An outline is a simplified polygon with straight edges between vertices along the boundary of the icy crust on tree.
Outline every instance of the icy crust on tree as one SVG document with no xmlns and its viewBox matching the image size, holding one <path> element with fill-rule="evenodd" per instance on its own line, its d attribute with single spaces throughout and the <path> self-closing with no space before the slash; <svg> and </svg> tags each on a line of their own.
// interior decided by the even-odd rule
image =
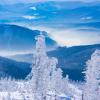
<svg viewBox="0 0 100 100">
<path fill-rule="evenodd" d="M 86 84 L 85 82 L 84 92 L 83 90 L 84 94 L 83 95 L 84 99 L 82 100 L 100 100 L 100 50 L 96 50 L 92 55 L 91 58 L 87 63 L 87 68 L 85 72 L 86 76 L 85 77 Z"/>
</svg>

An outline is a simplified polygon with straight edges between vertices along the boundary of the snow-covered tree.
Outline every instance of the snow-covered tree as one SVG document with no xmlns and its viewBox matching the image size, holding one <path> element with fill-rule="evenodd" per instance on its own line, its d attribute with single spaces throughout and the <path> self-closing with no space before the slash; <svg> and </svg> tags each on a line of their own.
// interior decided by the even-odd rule
<svg viewBox="0 0 100 100">
<path fill-rule="evenodd" d="M 67 75 L 66 78 L 63 78 L 62 74 L 62 70 L 59 68 L 57 68 L 58 60 L 56 58 L 52 57 L 51 60 L 51 64 L 50 62 L 51 66 L 50 64 L 51 70 L 50 79 L 49 90 L 50 90 L 52 95 L 55 96 L 55 100 L 58 100 L 58 95 L 60 95 L 61 93 L 69 93 L 67 91 L 68 89 L 68 80 L 69 82 L 68 77 Z M 66 92 L 65 92 L 65 91 L 66 91 Z"/>
<path fill-rule="evenodd" d="M 51 75 L 50 82 L 51 83 L 50 86 L 50 91 L 52 91 L 55 96 L 55 100 L 57 99 L 57 95 L 61 93 L 61 87 L 62 83 L 61 85 L 62 81 L 62 70 L 59 68 L 58 68 L 54 70 Z"/>
<path fill-rule="evenodd" d="M 69 93 L 70 95 L 69 83 L 69 78 L 67 74 L 66 77 L 62 79 L 61 89 L 62 93 L 64 93 L 68 95 Z"/>
<path fill-rule="evenodd" d="M 100 95 L 98 94 L 100 94 L 99 90 L 100 84 L 100 50 L 96 50 L 92 55 L 90 60 L 87 62 L 87 68 L 85 72 L 86 76 L 85 77 L 86 82 L 83 93 L 83 100 L 99 100 L 100 99 Z"/>
<path fill-rule="evenodd" d="M 10 93 L 11 92 L 9 92 L 8 91 L 7 100 L 11 100 L 11 97 L 9 96 L 11 96 Z"/>
<path fill-rule="evenodd" d="M 12 92 L 17 90 L 17 83 L 15 82 L 18 82 L 10 77 L 8 78 L 1 78 L 0 83 L 0 91 L 8 91 Z"/>
<path fill-rule="evenodd" d="M 30 82 L 33 88 L 33 89 L 32 91 L 36 94 L 41 95 L 41 100 L 44 100 L 46 98 L 47 86 L 49 85 L 47 85 L 50 75 L 49 60 L 48 55 L 47 57 L 46 51 L 45 38 L 43 34 L 42 36 L 42 32 L 40 35 L 36 37 L 37 42 L 36 43 L 36 50 L 33 58 L 35 59 L 33 59 L 32 70 L 31 72 L 28 76 L 28 78 L 31 78 Z"/>
<path fill-rule="evenodd" d="M 32 92 L 34 95 L 35 100 L 37 100 L 39 96 L 40 98 L 40 100 L 46 100 L 47 93 L 50 92 L 55 95 L 55 100 L 57 100 L 57 95 L 58 95 L 63 92 L 63 93 L 68 90 L 68 77 L 64 78 L 63 78 L 62 74 L 62 70 L 59 68 L 57 68 L 58 60 L 54 57 L 48 57 L 46 52 L 46 48 L 45 39 L 44 35 L 41 33 L 40 35 L 36 37 L 37 42 L 36 43 L 36 48 L 33 58 L 33 62 L 31 66 L 32 68 L 31 72 L 27 77 L 26 79 L 28 79 L 28 84 L 30 84 L 25 86 L 28 86 L 28 90 Z M 66 93 L 68 93 L 67 91 Z"/>
</svg>

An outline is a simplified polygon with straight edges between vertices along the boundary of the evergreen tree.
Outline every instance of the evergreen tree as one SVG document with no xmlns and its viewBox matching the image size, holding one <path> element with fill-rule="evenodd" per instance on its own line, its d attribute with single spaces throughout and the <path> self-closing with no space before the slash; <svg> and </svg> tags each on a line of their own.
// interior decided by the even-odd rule
<svg viewBox="0 0 100 100">
<path fill-rule="evenodd" d="M 83 100 L 99 100 L 100 98 L 100 94 L 99 96 L 100 92 L 99 94 L 100 80 L 100 50 L 96 50 L 92 55 L 91 58 L 87 63 L 87 68 L 85 72 L 86 76 L 85 77 L 86 82 L 83 93 Z"/>
<path fill-rule="evenodd" d="M 33 57 L 32 70 L 31 72 L 27 77 L 29 84 L 29 86 L 30 92 L 31 90 L 34 95 L 35 100 L 37 100 L 40 96 L 40 100 L 46 100 L 47 93 L 50 91 L 53 91 L 51 92 L 55 93 L 55 100 L 57 100 L 57 95 L 60 94 L 60 93 L 66 91 L 63 88 L 67 86 L 68 86 L 67 83 L 68 83 L 67 80 L 68 82 L 67 78 L 66 81 L 64 79 L 62 75 L 62 70 L 59 68 L 57 68 L 58 60 L 56 58 L 52 57 L 48 57 L 46 52 L 46 48 L 45 39 L 44 35 L 41 33 L 40 35 L 36 37 L 37 42 L 36 43 L 36 49 Z M 67 81 L 66 86 L 63 85 L 65 85 L 64 83 L 65 81 L 66 83 Z"/>
<path fill-rule="evenodd" d="M 41 96 L 41 100 L 44 100 L 46 98 L 47 88 L 48 85 L 47 84 L 49 79 L 50 73 L 49 63 L 49 59 L 46 53 L 46 50 L 45 39 L 44 35 L 40 34 L 37 38 L 36 36 L 37 43 L 36 41 L 36 50 L 34 56 L 32 67 L 32 70 L 30 75 L 28 75 L 28 78 L 31 78 L 30 83 L 31 83 L 33 87 L 33 91 L 36 95 L 40 95 Z M 36 96 L 35 98 L 37 98 Z"/>
</svg>

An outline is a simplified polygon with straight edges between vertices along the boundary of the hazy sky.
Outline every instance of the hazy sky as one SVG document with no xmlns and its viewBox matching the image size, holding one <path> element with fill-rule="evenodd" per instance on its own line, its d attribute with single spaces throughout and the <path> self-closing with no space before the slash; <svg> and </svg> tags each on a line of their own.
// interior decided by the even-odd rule
<svg viewBox="0 0 100 100">
<path fill-rule="evenodd" d="M 35 2 L 38 1 L 36 2 L 40 1 L 42 2 L 43 1 L 80 1 L 87 2 L 100 1 L 100 0 L 0 0 L 0 4 L 7 4 L 20 3 L 26 3 Z"/>
</svg>

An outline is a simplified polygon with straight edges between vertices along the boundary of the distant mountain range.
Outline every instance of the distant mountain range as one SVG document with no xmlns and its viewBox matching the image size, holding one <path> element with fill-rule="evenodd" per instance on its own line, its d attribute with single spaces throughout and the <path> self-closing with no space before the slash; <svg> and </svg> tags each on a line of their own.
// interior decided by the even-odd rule
<svg viewBox="0 0 100 100">
<path fill-rule="evenodd" d="M 3 77 L 11 77 L 17 79 L 25 79 L 25 78 L 30 71 L 31 71 L 30 64 L 24 62 L 23 64 L 23 62 L 19 62 L 12 60 L 2 57 L 0 57 L 0 78 Z"/>
<path fill-rule="evenodd" d="M 25 51 L 29 50 L 27 51 L 32 51 L 35 46 L 35 37 L 40 34 L 40 31 L 36 30 L 31 30 L 27 28 L 19 26 L 6 24 L 0 24 L 0 50 L 2 51 L 6 50 L 7 51 L 23 51 L 23 50 Z M 47 46 L 48 48 L 52 48 L 56 46 L 57 45 L 55 41 L 48 37 L 47 33 L 45 31 L 44 34 L 46 36 L 46 40 Z"/>
<path fill-rule="evenodd" d="M 63 72 L 64 77 L 67 73 L 68 74 L 70 79 L 74 80 L 78 80 L 80 81 L 84 80 L 84 74 L 82 74 L 82 71 L 85 70 L 86 66 L 86 61 L 88 61 L 90 59 L 91 55 L 96 49 L 100 49 L 100 44 L 96 44 L 98 45 L 92 45 L 82 46 L 68 47 L 70 48 L 64 47 L 59 47 L 58 49 L 48 52 L 48 56 L 53 57 L 59 58 L 58 59 L 59 62 L 58 67 L 62 68 Z M 17 61 L 27 62 L 28 63 L 32 63 L 33 55 L 31 54 L 26 54 L 24 55 L 17 55 L 9 57 L 7 58 L 13 59 Z"/>
</svg>

